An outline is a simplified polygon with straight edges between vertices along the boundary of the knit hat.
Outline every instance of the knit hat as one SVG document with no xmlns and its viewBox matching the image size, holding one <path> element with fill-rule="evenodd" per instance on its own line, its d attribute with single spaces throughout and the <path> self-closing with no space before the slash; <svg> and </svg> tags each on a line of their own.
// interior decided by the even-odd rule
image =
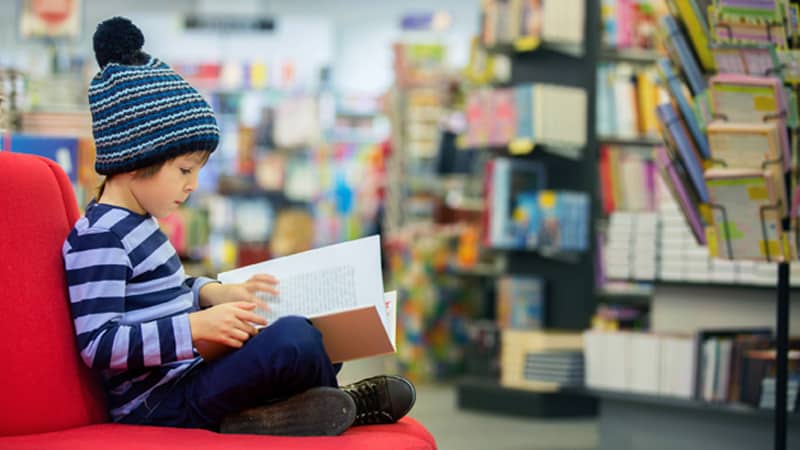
<svg viewBox="0 0 800 450">
<path fill-rule="evenodd" d="M 144 40 L 142 33 L 130 20 L 116 16 L 99 24 L 93 38 L 95 55 L 101 71 L 92 79 L 89 89 L 89 99 L 96 150 L 95 168 L 98 173 L 108 175 L 135 170 L 190 152 L 205 150 L 213 153 L 219 142 L 219 129 L 211 107 L 195 89 L 165 63 L 141 51 Z"/>
</svg>

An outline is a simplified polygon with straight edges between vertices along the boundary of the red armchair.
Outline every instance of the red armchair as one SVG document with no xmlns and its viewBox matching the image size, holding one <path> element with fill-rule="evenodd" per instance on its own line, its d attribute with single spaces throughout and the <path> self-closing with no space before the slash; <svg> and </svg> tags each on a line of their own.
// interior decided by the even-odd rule
<svg viewBox="0 0 800 450">
<path fill-rule="evenodd" d="M 62 243 L 79 215 L 73 191 L 65 174 L 57 164 L 40 157 L 0 151 L 0 315 L 4 322 L 0 333 L 0 449 L 169 449 L 383 449 L 436 450 L 436 444 L 430 433 L 414 419 L 406 418 L 393 425 L 355 427 L 337 437 L 315 437 L 303 438 L 220 434 L 203 430 L 137 426 L 109 423 L 100 386 L 81 361 L 76 349 L 67 299 L 61 253 Z"/>
</svg>

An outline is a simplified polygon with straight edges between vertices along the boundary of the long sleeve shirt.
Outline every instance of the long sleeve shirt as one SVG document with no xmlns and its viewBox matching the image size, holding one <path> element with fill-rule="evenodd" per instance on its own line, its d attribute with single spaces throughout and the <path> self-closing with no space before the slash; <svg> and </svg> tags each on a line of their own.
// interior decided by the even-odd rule
<svg viewBox="0 0 800 450">
<path fill-rule="evenodd" d="M 100 373 L 105 384 L 112 419 L 118 421 L 143 403 L 153 391 L 161 387 L 165 388 L 201 359 L 193 347 L 188 313 L 198 310 L 199 289 L 211 279 L 187 277 L 175 250 L 152 216 L 137 214 L 126 209 L 92 202 L 68 236 L 62 250 L 66 271 L 72 317 L 81 357 L 86 364 Z"/>
</svg>

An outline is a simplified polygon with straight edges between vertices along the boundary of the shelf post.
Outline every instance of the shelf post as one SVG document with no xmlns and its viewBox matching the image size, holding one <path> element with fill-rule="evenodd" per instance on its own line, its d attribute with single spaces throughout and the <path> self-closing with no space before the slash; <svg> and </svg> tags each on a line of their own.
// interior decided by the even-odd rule
<svg viewBox="0 0 800 450">
<path fill-rule="evenodd" d="M 788 332 L 789 310 L 789 262 L 783 262 L 778 264 L 778 283 L 776 313 L 776 362 L 774 428 L 774 450 L 785 450 L 787 439 L 787 381 L 788 359 Z"/>
</svg>

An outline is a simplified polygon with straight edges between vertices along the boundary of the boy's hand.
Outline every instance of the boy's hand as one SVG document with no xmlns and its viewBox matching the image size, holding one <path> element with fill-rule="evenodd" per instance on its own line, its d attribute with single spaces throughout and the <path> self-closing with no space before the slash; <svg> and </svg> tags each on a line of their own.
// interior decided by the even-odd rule
<svg viewBox="0 0 800 450">
<path fill-rule="evenodd" d="M 217 305 L 207 309 L 189 314 L 189 318 L 192 336 L 192 340 L 195 345 L 200 341 L 222 344 L 229 347 L 236 348 L 241 348 L 249 338 L 258 332 L 253 324 L 266 325 L 266 320 L 253 312 L 256 306 L 253 302 L 240 301 Z"/>
<path fill-rule="evenodd" d="M 219 305 L 224 303 L 245 301 L 254 303 L 259 308 L 265 310 L 269 309 L 266 303 L 255 295 L 258 292 L 263 292 L 274 295 L 278 295 L 277 285 L 278 281 L 275 277 L 265 274 L 259 274 L 253 276 L 244 283 L 229 284 L 209 283 L 203 286 L 199 293 L 199 299 L 200 305 L 204 307 L 208 306 Z"/>
</svg>

